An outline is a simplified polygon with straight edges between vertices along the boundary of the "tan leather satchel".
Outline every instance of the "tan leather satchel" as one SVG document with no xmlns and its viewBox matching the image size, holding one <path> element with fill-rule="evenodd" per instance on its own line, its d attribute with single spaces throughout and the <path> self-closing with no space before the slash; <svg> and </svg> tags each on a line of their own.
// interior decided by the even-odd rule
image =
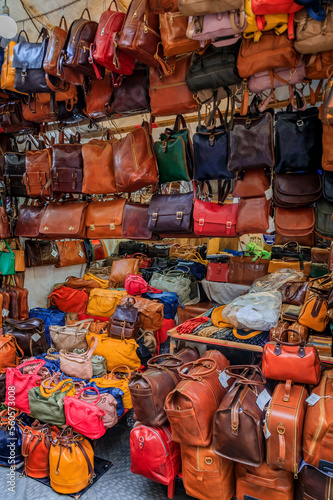
<svg viewBox="0 0 333 500">
<path fill-rule="evenodd" d="M 145 330 L 153 331 L 157 331 L 162 327 L 164 315 L 164 305 L 160 302 L 151 300 L 136 296 L 135 299 L 136 302 L 135 307 L 137 307 L 140 313 L 140 320 L 141 328 Z M 127 296 L 122 297 L 119 303 L 120 305 L 124 305 L 127 301 L 130 296 L 126 295 Z"/>
<path fill-rule="evenodd" d="M 297 237 L 305 238 L 313 233 L 315 222 L 315 213 L 313 207 L 308 207 L 288 209 L 276 207 L 275 216 L 275 225 L 277 234 L 290 239 L 287 241 L 297 241 L 293 238 Z"/>
<path fill-rule="evenodd" d="M 160 31 L 163 48 L 164 56 L 168 58 L 177 55 L 189 53 L 199 49 L 200 45 L 200 42 L 195 40 L 191 40 L 186 36 L 186 32 L 188 24 L 188 17 L 183 15 L 180 11 L 176 12 L 166 12 L 160 15 Z"/>
<path fill-rule="evenodd" d="M 124 208 L 126 203 L 125 197 L 120 199 L 110 200 L 90 203 L 88 207 L 85 223 L 87 227 L 87 238 L 91 239 L 102 238 L 109 239 L 122 237 L 122 225 Z"/>
<path fill-rule="evenodd" d="M 39 232 L 47 237 L 62 238 L 86 238 L 85 216 L 88 203 L 84 201 L 69 201 L 60 204 L 53 202 L 48 204 L 42 217 Z"/>
<path fill-rule="evenodd" d="M 135 258 L 128 258 L 130 259 L 125 259 L 114 261 L 112 265 L 111 272 L 109 280 L 109 288 L 118 288 L 124 285 L 126 277 L 130 274 L 138 274 L 139 272 L 140 261 Z"/>
<path fill-rule="evenodd" d="M 63 267 L 82 264 L 86 263 L 87 259 L 84 249 L 84 245 L 82 241 L 76 240 L 69 241 L 63 240 L 65 241 L 57 241 L 56 244 L 58 250 L 59 256 L 59 263 L 54 266 L 58 268 Z"/>
<path fill-rule="evenodd" d="M 72 352 L 69 352 L 63 349 L 59 350 L 60 362 L 60 368 L 62 372 L 69 376 L 87 380 L 91 379 L 93 376 L 93 371 L 92 362 L 91 358 L 98 344 L 98 339 L 93 336 L 89 342 L 88 350 L 82 354 L 76 354 Z"/>
</svg>

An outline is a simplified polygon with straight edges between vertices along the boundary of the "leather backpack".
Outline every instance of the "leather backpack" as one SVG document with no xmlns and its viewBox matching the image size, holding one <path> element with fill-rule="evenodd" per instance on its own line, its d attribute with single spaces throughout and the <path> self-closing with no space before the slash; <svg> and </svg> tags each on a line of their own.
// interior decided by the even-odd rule
<svg viewBox="0 0 333 500">
<path fill-rule="evenodd" d="M 165 12 L 173 11 L 174 12 L 178 10 L 178 0 L 149 0 L 149 9 L 156 14 L 162 14 Z"/>
<path fill-rule="evenodd" d="M 102 118 L 111 115 L 112 113 L 111 103 L 113 91 L 113 79 L 111 74 L 106 73 L 102 80 L 96 80 L 90 81 L 87 89 L 85 89 L 85 112 L 90 119 Z"/>
<path fill-rule="evenodd" d="M 239 9 L 243 8 L 243 0 L 183 0 L 179 0 L 178 5 L 179 10 L 186 16 L 201 15 L 230 11 Z"/>
<path fill-rule="evenodd" d="M 83 171 L 83 177 L 82 192 L 89 194 L 113 194 L 117 192 L 113 161 L 113 147 L 112 143 L 115 142 L 115 139 L 108 141 L 91 141 L 90 143 L 82 145 Z M 96 164 L 99 164 L 99 175 L 96 177 Z"/>
<path fill-rule="evenodd" d="M 50 178 L 51 162 L 51 149 L 41 149 L 43 150 L 28 151 L 26 154 L 26 171 L 23 175 L 23 180 L 29 197 L 41 197 L 42 192 L 48 197 L 51 193 L 50 187 L 43 190 Z"/>
<path fill-rule="evenodd" d="M 188 23 L 188 18 L 180 12 L 167 12 L 160 15 L 160 32 L 164 55 L 166 58 L 195 51 L 195 50 L 199 49 L 200 45 L 199 41 L 195 40 L 190 40 L 186 35 Z"/>
<path fill-rule="evenodd" d="M 132 75 L 125 76 L 121 76 L 114 81 L 114 87 L 112 97 L 112 101 L 111 110 L 107 109 L 107 116 L 111 116 L 112 112 L 124 116 L 141 114 L 150 112 L 149 87 L 149 75 L 147 66 L 141 63 L 136 62 L 134 71 Z"/>
<path fill-rule="evenodd" d="M 117 305 L 115 311 L 109 321 L 108 326 L 108 336 L 114 338 L 121 338 L 122 340 L 132 338 L 136 339 L 138 335 L 140 327 L 140 319 L 138 310 L 135 306 L 135 299 L 132 297 L 128 297 L 127 301 L 122 305 Z"/>
<path fill-rule="evenodd" d="M 53 193 L 81 193 L 82 191 L 83 170 L 82 145 L 78 143 L 73 143 L 65 144 L 61 143 L 53 146 L 52 152 L 51 184 Z"/>
<path fill-rule="evenodd" d="M 126 14 L 124 23 L 119 35 L 118 44 L 119 49 L 123 51 L 135 59 L 149 66 L 156 66 L 160 65 L 154 56 L 157 51 L 158 45 L 161 40 L 159 32 L 159 17 L 149 9 L 148 0 L 132 0 Z"/>
<path fill-rule="evenodd" d="M 52 75 L 56 77 L 60 77 L 59 70 L 59 61 L 62 50 L 66 40 L 68 29 L 66 20 L 63 15 L 60 20 L 59 26 L 53 27 L 49 36 L 47 48 L 43 62 L 43 68 L 47 74 Z M 64 21 L 64 29 L 62 29 L 62 24 Z"/>
</svg>

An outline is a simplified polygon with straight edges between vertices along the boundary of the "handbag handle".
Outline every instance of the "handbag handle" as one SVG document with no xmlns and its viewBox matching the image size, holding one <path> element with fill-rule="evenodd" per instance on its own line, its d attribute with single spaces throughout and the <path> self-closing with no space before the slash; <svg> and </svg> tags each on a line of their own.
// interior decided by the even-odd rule
<svg viewBox="0 0 333 500">
<path fill-rule="evenodd" d="M 302 358 L 306 356 L 305 345 L 305 340 L 303 340 L 299 332 L 290 328 L 287 329 L 281 332 L 279 337 L 276 341 L 274 352 L 275 355 L 278 356 L 282 354 L 282 350 L 281 345 L 296 347 L 298 346 L 298 355 L 301 359 Z M 290 332 L 294 333 L 298 336 L 299 340 L 298 342 L 293 343 L 285 342 L 281 340 L 286 333 L 287 333 Z"/>
<path fill-rule="evenodd" d="M 225 369 L 225 373 L 229 376 L 238 380 L 241 384 L 246 385 L 262 386 L 266 384 L 266 379 L 264 376 L 260 367 L 256 365 L 233 365 Z M 259 381 L 252 380 L 247 378 L 246 375 L 251 371 L 252 371 L 260 376 L 261 380 Z M 241 374 L 234 373 L 234 370 L 242 370 Z"/>
<path fill-rule="evenodd" d="M 20 38 L 22 34 L 24 34 L 27 42 L 29 42 L 29 37 L 27 33 L 23 28 L 18 34 L 18 35 L 17 39 L 19 43 L 20 39 Z"/>
<path fill-rule="evenodd" d="M 97 397 L 96 401 L 93 401 L 92 404 L 97 405 L 98 402 L 100 398 L 100 393 L 97 388 L 91 386 L 83 388 L 78 394 L 76 394 L 75 398 L 78 399 L 79 399 L 79 396 L 84 392 L 88 390 L 91 390 L 97 392 Z"/>
<path fill-rule="evenodd" d="M 111 7 L 114 3 L 115 4 L 116 10 L 117 11 L 119 11 L 118 6 L 116 0 L 112 0 L 108 9 L 110 11 L 111 11 Z"/>
<path fill-rule="evenodd" d="M 183 378 L 196 381 L 201 381 L 203 377 L 207 376 L 215 372 L 217 368 L 216 360 L 209 358 L 202 358 L 196 361 L 183 364 L 178 370 L 178 374 Z M 207 369 L 207 370 L 191 375 L 192 374 L 187 374 L 183 372 L 185 368 L 194 368 L 201 365 Z"/>
<path fill-rule="evenodd" d="M 60 29 L 62 27 L 62 23 L 64 23 L 64 27 L 65 31 L 69 32 L 68 31 L 68 28 L 66 19 L 64 15 L 62 15 L 58 26 L 59 26 Z"/>
<path fill-rule="evenodd" d="M 104 375 L 104 378 L 109 379 L 118 378 L 115 374 L 116 370 L 120 368 L 125 368 L 128 374 L 128 376 L 127 378 L 129 382 L 131 378 L 131 373 L 130 368 L 126 365 L 119 365 L 115 367 L 114 367 L 112 371 L 108 374 Z M 124 378 L 126 376 L 124 375 L 120 378 Z"/>
<path fill-rule="evenodd" d="M 180 124 L 181 124 L 183 129 L 187 128 L 187 126 L 184 116 L 180 114 L 179 113 L 176 117 L 175 123 L 174 125 L 173 132 L 178 132 L 180 129 Z"/>
<path fill-rule="evenodd" d="M 86 356 L 89 358 L 91 358 L 98 345 L 98 338 L 94 336 L 93 335 L 90 339 L 88 346 L 88 351 L 86 352 Z M 94 344 L 91 346 L 92 342 Z"/>
<path fill-rule="evenodd" d="M 40 385 L 40 391 L 42 396 L 46 398 L 50 397 L 53 394 L 58 392 L 62 392 L 61 388 L 66 386 L 68 385 L 70 386 L 67 390 L 63 391 L 66 395 L 74 386 L 74 382 L 70 379 L 66 379 L 64 380 L 59 382 L 56 386 L 52 388 L 47 386 L 45 388 L 43 384 Z M 51 377 L 48 381 L 49 383 L 53 381 Z"/>
<path fill-rule="evenodd" d="M 162 370 L 166 368 L 169 369 L 173 369 L 171 368 L 177 369 L 182 366 L 183 366 L 184 362 L 179 358 L 176 356 L 169 354 L 161 354 L 156 356 L 155 356 L 149 360 L 148 361 L 147 365 L 149 368 L 153 368 Z M 157 361 L 162 359 L 164 359 L 167 361 L 174 361 L 174 364 L 171 364 L 165 365 L 162 363 L 156 363 Z"/>
<path fill-rule="evenodd" d="M 44 360 L 40 360 L 37 359 L 33 360 L 29 360 L 24 362 L 18 366 L 18 369 L 20 369 L 26 366 L 29 366 L 35 364 L 37 365 L 32 374 L 37 374 L 41 367 L 43 367 L 46 363 L 46 361 Z"/>
</svg>

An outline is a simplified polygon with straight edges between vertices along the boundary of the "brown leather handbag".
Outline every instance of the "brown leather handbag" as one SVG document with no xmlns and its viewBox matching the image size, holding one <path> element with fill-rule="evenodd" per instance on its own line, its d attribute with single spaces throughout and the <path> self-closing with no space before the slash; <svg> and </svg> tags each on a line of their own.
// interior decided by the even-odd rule
<svg viewBox="0 0 333 500">
<path fill-rule="evenodd" d="M 297 475 L 302 458 L 302 436 L 305 414 L 307 405 L 306 401 L 308 393 L 304 385 L 293 384 L 291 380 L 288 380 L 284 383 L 280 383 L 275 387 L 269 407 L 266 413 L 265 434 L 269 434 L 266 442 L 267 464 L 272 467 L 285 470 Z"/>
<path fill-rule="evenodd" d="M 282 302 L 286 304 L 297 305 L 303 305 L 306 295 L 308 289 L 309 283 L 304 281 L 289 281 L 282 285 L 280 289 L 282 296 Z"/>
<path fill-rule="evenodd" d="M 269 340 L 273 342 L 279 338 L 284 332 L 290 328 L 291 323 L 287 321 L 281 320 L 280 320 L 277 325 L 276 327 L 272 327 L 270 330 L 270 333 Z"/>
<path fill-rule="evenodd" d="M 59 26 L 53 27 L 51 31 L 49 36 L 47 48 L 43 62 L 43 68 L 47 74 L 59 77 L 59 69 L 58 65 L 61 53 L 66 40 L 68 30 L 66 20 L 63 15 L 60 20 Z M 62 29 L 62 24 L 64 22 L 64 29 Z"/>
<path fill-rule="evenodd" d="M 52 190 L 53 193 L 81 193 L 82 191 L 83 168 L 82 149 L 82 144 L 57 144 L 52 147 L 52 166 L 51 170 Z"/>
<path fill-rule="evenodd" d="M 25 240 L 25 261 L 27 267 L 35 267 L 55 265 L 59 263 L 59 255 L 57 247 L 55 242 L 49 241 L 43 241 Z"/>
<path fill-rule="evenodd" d="M 111 113 L 111 101 L 113 90 L 113 82 L 111 73 L 106 73 L 102 80 L 94 80 L 91 82 L 87 92 L 85 94 L 85 98 L 86 106 L 85 110 L 87 115 L 92 119 L 102 118 L 106 116 Z"/>
<path fill-rule="evenodd" d="M 48 348 L 45 332 L 44 322 L 38 318 L 32 318 L 21 321 L 7 318 L 3 325 L 3 331 L 5 335 L 11 335 L 15 337 L 18 344 L 24 353 L 25 356 L 35 356 L 46 352 Z"/>
<path fill-rule="evenodd" d="M 258 498 L 265 500 L 270 500 L 274 498 L 274 500 L 294 500 L 294 477 L 292 473 L 282 470 L 276 470 L 276 468 L 270 467 L 265 462 L 259 467 L 252 467 L 236 464 L 236 494 L 238 500 L 248 500 Z"/>
<path fill-rule="evenodd" d="M 219 377 L 219 373 L 229 366 L 229 361 L 218 351 L 213 350 L 206 352 L 204 357 L 194 362 L 187 363 L 178 370 L 182 380 L 173 391 L 169 393 L 165 401 L 165 410 L 171 427 L 173 440 L 182 444 L 193 446 L 207 446 L 211 443 L 212 435 L 212 426 L 214 415 L 219 405 L 228 390 L 222 386 Z"/>
<path fill-rule="evenodd" d="M 225 370 L 225 374 L 235 380 L 235 384 L 231 388 L 224 398 L 217 410 L 214 418 L 213 437 L 213 450 L 219 455 L 231 460 L 251 466 L 258 467 L 263 461 L 265 457 L 265 439 L 262 430 L 263 423 L 265 416 L 264 403 L 261 407 L 257 402 L 260 395 L 265 389 L 269 400 L 270 395 L 270 391 L 266 385 L 266 381 L 259 367 L 260 366 L 248 366 L 233 366 Z M 239 442 L 242 442 L 242 446 L 239 446 Z"/>
<path fill-rule="evenodd" d="M 126 17 L 118 39 L 118 44 L 119 50 L 123 51 L 131 56 L 135 59 L 149 66 L 158 66 L 159 62 L 153 57 L 157 51 L 158 44 L 161 40 L 159 32 L 159 17 L 150 10 L 148 4 L 148 0 L 132 0 L 126 14 Z"/>
<path fill-rule="evenodd" d="M 89 194 L 113 194 L 117 192 L 113 163 L 113 154 L 112 141 L 101 141 L 103 140 L 82 145 L 83 169 L 83 175 L 82 192 Z M 96 175 L 96 165 L 98 165 L 98 175 Z"/>
<path fill-rule="evenodd" d="M 107 110 L 107 115 L 115 113 L 124 116 L 130 116 L 150 112 L 149 87 L 149 68 L 142 63 L 136 62 L 133 74 L 128 76 L 122 75 L 116 80 L 112 96 L 112 105 L 110 110 Z"/>
<path fill-rule="evenodd" d="M 18 344 L 16 339 L 14 335 L 7 333 L 9 334 L 2 334 L 0 337 L 0 371 L 1 373 L 5 371 L 7 367 L 16 367 L 22 359 L 24 357 L 24 353 L 21 348 Z"/>
<path fill-rule="evenodd" d="M 270 261 L 268 269 L 268 273 L 272 273 L 277 272 L 281 270 L 286 269 L 294 270 L 303 272 L 304 276 L 309 276 L 311 269 L 311 262 L 303 262 L 298 259 L 294 258 L 284 258 L 280 260 L 278 259 L 274 259 Z"/>
<path fill-rule="evenodd" d="M 297 333 L 301 336 L 302 340 L 306 342 L 308 340 L 309 334 L 309 329 L 306 327 L 300 324 L 297 321 L 292 323 L 288 329 L 289 329 L 288 336 L 288 342 L 291 343 L 296 343 L 299 341 L 299 337 Z"/>
<path fill-rule="evenodd" d="M 128 297 L 128 298 L 124 305 L 117 305 L 115 310 L 112 316 L 109 321 L 107 331 L 109 337 L 123 340 L 132 338 L 136 339 L 138 335 L 140 327 L 140 321 L 138 309 L 135 306 L 135 299 L 132 297 Z"/>
<path fill-rule="evenodd" d="M 110 200 L 99 202 L 94 202 L 89 204 L 87 211 L 85 223 L 87 227 L 87 238 L 93 239 L 98 238 L 122 238 L 122 225 L 124 209 L 126 203 L 126 199 L 122 198 L 120 199 Z"/>
<path fill-rule="evenodd" d="M 150 240 L 153 236 L 152 232 L 148 228 L 149 216 L 148 211 L 149 205 L 139 204 L 126 204 L 124 210 L 122 233 L 122 237 L 125 238 L 137 240 Z"/>
<path fill-rule="evenodd" d="M 47 206 L 41 220 L 40 229 L 40 233 L 46 237 L 63 238 L 73 238 L 84 239 L 86 236 L 85 215 L 86 217 L 87 202 L 81 201 L 67 201 L 63 203 L 50 202 Z"/>
<path fill-rule="evenodd" d="M 329 264 L 330 250 L 325 248 L 314 247 L 312 248 L 311 249 L 311 262 L 316 263 L 322 263 Z"/>
<path fill-rule="evenodd" d="M 162 425 L 168 420 L 164 408 L 165 400 L 167 396 L 176 386 L 180 380 L 178 369 L 185 363 L 196 361 L 199 357 L 197 350 L 192 348 L 187 347 L 174 355 L 166 354 L 156 356 L 148 361 L 148 369 L 144 372 L 135 372 L 132 376 L 129 385 L 134 411 L 134 419 L 139 421 L 145 425 L 158 426 Z"/>
<path fill-rule="evenodd" d="M 174 60 L 174 71 L 167 75 L 161 72 L 160 68 L 150 68 L 150 78 L 149 93 L 150 99 L 151 113 L 154 117 L 190 113 L 197 111 L 198 107 L 198 103 L 194 98 L 185 81 L 185 77 L 191 61 L 191 56 L 187 55 Z"/>
<path fill-rule="evenodd" d="M 109 288 L 114 288 L 119 287 L 124 285 L 126 277 L 130 274 L 139 274 L 139 267 L 140 263 L 138 259 L 134 258 L 128 258 L 126 259 L 118 260 L 113 262 L 110 275 L 109 282 Z"/>
<path fill-rule="evenodd" d="M 277 207 L 288 208 L 301 207 L 311 205 L 321 197 L 322 188 L 321 181 L 321 177 L 319 173 L 311 174 L 288 173 L 286 174 L 275 174 L 273 186 L 274 186 L 274 202 Z"/>
<path fill-rule="evenodd" d="M 229 283 L 240 284 L 244 285 L 251 286 L 254 280 L 266 275 L 267 275 L 268 271 L 269 259 L 261 259 L 261 258 L 254 260 L 254 257 L 245 257 L 234 257 L 230 260 Z"/>
<path fill-rule="evenodd" d="M 200 42 L 195 40 L 191 40 L 186 36 L 186 32 L 188 25 L 188 17 L 183 15 L 180 11 L 175 12 L 165 12 L 160 15 L 160 33 L 163 49 L 164 56 L 167 58 L 178 55 L 193 52 L 200 48 Z"/>
<path fill-rule="evenodd" d="M 235 486 L 234 463 L 219 456 L 213 450 L 211 445 L 204 447 L 200 447 L 181 445 L 182 471 L 183 482 L 187 495 L 202 500 L 229 500 L 235 495 Z"/>
<path fill-rule="evenodd" d="M 22 105 L 21 101 L 9 100 L 10 101 L 0 104 L 0 124 L 2 128 L 4 128 L 6 133 L 12 133 L 19 132 L 23 129 L 31 126 L 31 123 L 23 116 L 22 109 Z"/>
<path fill-rule="evenodd" d="M 307 237 L 312 236 L 315 223 L 315 213 L 313 207 L 308 207 L 288 209 L 279 207 L 277 207 L 275 213 L 275 225 L 277 234 L 283 237 L 281 244 L 285 243 L 288 241 L 296 241 L 301 244 L 307 245 L 308 241 Z"/>
<path fill-rule="evenodd" d="M 130 133 L 125 137 L 114 143 L 113 148 L 113 160 L 117 192 L 128 193 L 134 192 L 149 186 L 155 188 L 158 181 L 158 172 L 156 159 L 152 146 L 152 140 L 147 121 L 143 122 L 142 126 Z"/>
<path fill-rule="evenodd" d="M 51 160 L 51 149 L 43 149 L 41 150 L 27 151 L 26 156 L 26 171 L 23 175 L 23 180 L 29 197 L 41 197 L 42 191 L 50 178 Z M 49 187 L 43 190 L 43 192 L 47 197 L 52 193 Z"/>
<path fill-rule="evenodd" d="M 11 229 L 10 219 L 6 211 L 6 205 L 5 198 L 1 192 L 1 197 L 0 218 L 0 238 L 2 239 L 6 239 L 11 237 L 12 236 Z"/>
<path fill-rule="evenodd" d="M 270 186 L 270 179 L 265 170 L 263 169 L 255 169 L 242 172 L 237 174 L 233 191 L 233 197 L 238 198 L 256 198 L 263 197 L 268 190 Z"/>
<path fill-rule="evenodd" d="M 76 240 L 69 241 L 63 240 L 65 241 L 57 241 L 56 244 L 58 250 L 59 256 L 59 261 L 56 265 L 57 268 L 75 265 L 84 264 L 87 260 L 86 255 L 84 249 L 84 245 L 82 241 Z"/>
<path fill-rule="evenodd" d="M 136 296 L 135 298 L 136 302 L 136 306 L 140 313 L 140 318 L 141 328 L 145 330 L 152 331 L 157 331 L 162 327 L 164 315 L 164 308 L 163 304 L 157 301 L 151 300 Z M 124 296 L 126 297 L 121 298 L 119 304 L 122 305 L 126 302 L 128 296 Z"/>
<path fill-rule="evenodd" d="M 32 109 L 29 100 L 22 99 L 22 114 L 24 119 L 30 122 L 39 123 L 48 123 L 56 120 L 56 115 L 54 111 L 51 111 L 51 107 L 50 102 L 40 102 L 36 100 Z"/>
<path fill-rule="evenodd" d="M 269 228 L 269 219 L 271 203 L 265 196 L 257 198 L 241 198 L 238 205 L 238 213 L 236 227 L 236 231 L 239 235 L 248 234 L 263 233 L 265 234 Z"/>
<path fill-rule="evenodd" d="M 149 0 L 149 9 L 153 12 L 157 14 L 162 14 L 169 11 L 174 11 L 174 12 L 178 10 L 178 0 Z"/>
</svg>

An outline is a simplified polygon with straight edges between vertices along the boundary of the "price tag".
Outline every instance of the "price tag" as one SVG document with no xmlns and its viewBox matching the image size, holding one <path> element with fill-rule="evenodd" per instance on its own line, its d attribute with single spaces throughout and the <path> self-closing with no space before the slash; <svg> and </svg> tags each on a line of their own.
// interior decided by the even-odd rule
<svg viewBox="0 0 333 500">
<path fill-rule="evenodd" d="M 265 438 L 268 439 L 271 435 L 271 434 L 267 426 L 268 425 L 265 425 L 264 432 Z"/>
<path fill-rule="evenodd" d="M 238 198 L 233 198 L 233 202 L 234 204 L 238 204 L 240 199 Z"/>
<path fill-rule="evenodd" d="M 306 399 L 306 401 L 310 406 L 314 406 L 321 398 L 321 397 L 313 393 Z"/>
<path fill-rule="evenodd" d="M 79 253 L 79 257 L 82 257 L 80 258 L 84 257 L 84 252 L 83 254 L 82 250 L 81 249 Z"/>
<path fill-rule="evenodd" d="M 269 234 L 275 231 L 275 225 L 274 220 L 270 215 L 269 217 L 269 227 L 267 231 L 265 232 L 268 234 Z"/>
<path fill-rule="evenodd" d="M 58 253 L 54 248 L 51 252 L 51 254 L 54 258 L 58 257 Z"/>
<path fill-rule="evenodd" d="M 264 411 L 264 409 L 267 404 L 272 398 L 269 394 L 265 388 L 259 395 L 257 398 L 256 402 L 261 411 Z"/>
<path fill-rule="evenodd" d="M 37 333 L 36 333 L 31 337 L 33 341 L 34 339 L 34 342 L 36 342 L 42 337 Z"/>
<path fill-rule="evenodd" d="M 5 309 L 2 309 L 2 316 L 8 316 L 9 314 L 9 310 Z"/>
<path fill-rule="evenodd" d="M 219 376 L 219 380 L 223 388 L 227 388 L 228 386 L 228 380 L 231 378 L 225 372 L 221 372 Z"/>
<path fill-rule="evenodd" d="M 271 187 L 265 191 L 265 195 L 267 200 L 270 200 L 273 196 L 273 192 Z"/>
</svg>

